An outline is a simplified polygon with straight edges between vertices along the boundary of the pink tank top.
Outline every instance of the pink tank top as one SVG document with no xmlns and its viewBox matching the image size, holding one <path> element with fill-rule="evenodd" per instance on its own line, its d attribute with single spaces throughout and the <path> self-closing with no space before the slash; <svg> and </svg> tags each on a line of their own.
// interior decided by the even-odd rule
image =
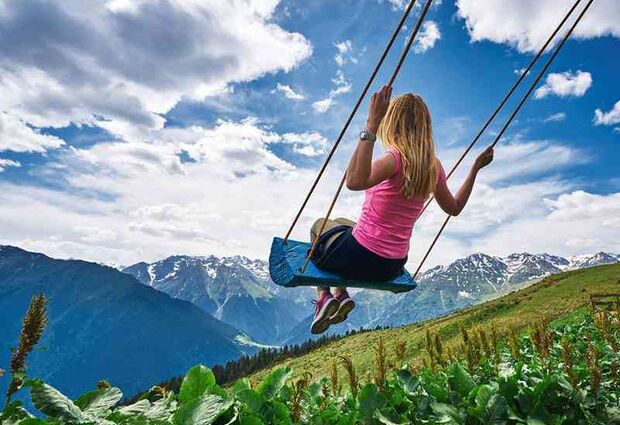
<svg viewBox="0 0 620 425">
<path fill-rule="evenodd" d="M 400 153 L 395 150 L 391 149 L 387 152 L 393 156 L 396 164 L 396 170 L 390 178 L 365 191 L 365 197 L 361 214 L 353 231 L 353 235 L 358 243 L 381 257 L 392 259 L 404 259 L 408 254 L 413 227 L 422 209 L 427 197 L 413 197 L 408 199 L 401 195 L 400 191 L 403 179 L 402 172 L 402 163 Z M 438 182 L 445 181 L 445 171 L 439 163 L 438 176 Z"/>
</svg>

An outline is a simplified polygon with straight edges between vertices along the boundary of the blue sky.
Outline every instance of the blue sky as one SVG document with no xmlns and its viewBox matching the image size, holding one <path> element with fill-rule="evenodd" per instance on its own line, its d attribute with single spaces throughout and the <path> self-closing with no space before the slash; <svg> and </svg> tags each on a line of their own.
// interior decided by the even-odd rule
<svg viewBox="0 0 620 425">
<path fill-rule="evenodd" d="M 228 2 L 164 1 L 52 2 L 41 0 L 0 0 L 0 68 L 0 243 L 12 244 L 58 256 L 124 264 L 176 254 L 240 254 L 266 259 L 271 236 L 284 232 L 402 12 L 402 1 L 315 1 L 237 0 Z M 618 82 L 620 6 L 612 0 L 598 0 L 567 44 L 500 144 L 494 164 L 482 174 L 467 210 L 453 223 L 428 265 L 443 263 L 476 251 L 502 256 L 515 251 L 546 252 L 567 255 L 603 250 L 620 252 L 620 178 L 618 174 L 620 123 L 620 94 Z M 415 92 L 422 94 L 431 108 L 439 156 L 447 169 L 469 141 L 572 3 L 567 1 L 442 1 L 431 7 L 427 21 L 396 82 L 394 93 Z M 364 103 L 315 198 L 310 204 L 295 236 L 304 239 L 312 219 L 322 215 L 364 122 L 367 107 Z M 411 264 L 416 262 L 444 216 L 435 207 L 415 226 Z M 344 193 L 335 214 L 356 218 L 362 201 L 359 193 Z M 387 79 L 405 42 L 406 32 L 402 33 L 373 88 Z M 490 142 L 509 112 L 507 108 L 481 140 L 479 148 Z M 456 190 L 469 161 L 450 183 Z M 420 7 L 406 26 L 410 32 Z"/>
</svg>

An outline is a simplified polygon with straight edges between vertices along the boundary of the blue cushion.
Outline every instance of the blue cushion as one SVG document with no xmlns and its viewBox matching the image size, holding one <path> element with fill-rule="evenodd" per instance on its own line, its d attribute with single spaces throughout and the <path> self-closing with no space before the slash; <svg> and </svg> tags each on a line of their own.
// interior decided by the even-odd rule
<svg viewBox="0 0 620 425">
<path fill-rule="evenodd" d="M 275 284 L 285 287 L 308 286 L 336 286 L 355 287 L 372 289 L 387 290 L 397 293 L 413 290 L 417 285 L 408 271 L 391 281 L 383 282 L 357 281 L 344 279 L 334 274 L 319 269 L 310 261 L 304 273 L 300 272 L 311 247 L 310 243 L 289 240 L 285 242 L 277 237 L 273 239 L 269 261 L 270 276 Z"/>
</svg>

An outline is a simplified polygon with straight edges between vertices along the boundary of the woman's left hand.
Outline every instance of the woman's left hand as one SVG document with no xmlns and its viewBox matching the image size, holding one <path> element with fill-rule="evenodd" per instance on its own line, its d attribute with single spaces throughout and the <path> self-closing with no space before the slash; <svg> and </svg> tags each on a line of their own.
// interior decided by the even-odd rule
<svg viewBox="0 0 620 425">
<path fill-rule="evenodd" d="M 392 87 L 385 85 L 376 93 L 373 95 L 370 102 L 369 112 L 366 129 L 376 135 L 380 124 L 388 109 L 392 92 Z"/>
</svg>

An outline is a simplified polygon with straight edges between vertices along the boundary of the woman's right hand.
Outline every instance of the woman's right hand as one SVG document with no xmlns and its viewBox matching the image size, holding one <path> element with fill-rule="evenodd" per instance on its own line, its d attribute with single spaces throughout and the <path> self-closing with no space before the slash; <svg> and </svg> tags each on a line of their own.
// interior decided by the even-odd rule
<svg viewBox="0 0 620 425">
<path fill-rule="evenodd" d="M 474 168 L 478 171 L 488 165 L 493 161 L 494 157 L 494 151 L 492 146 L 490 146 L 479 154 L 474 163 Z"/>
<path fill-rule="evenodd" d="M 376 135 L 380 124 L 388 109 L 392 92 L 392 87 L 385 85 L 371 97 L 369 112 L 366 129 Z"/>
</svg>

